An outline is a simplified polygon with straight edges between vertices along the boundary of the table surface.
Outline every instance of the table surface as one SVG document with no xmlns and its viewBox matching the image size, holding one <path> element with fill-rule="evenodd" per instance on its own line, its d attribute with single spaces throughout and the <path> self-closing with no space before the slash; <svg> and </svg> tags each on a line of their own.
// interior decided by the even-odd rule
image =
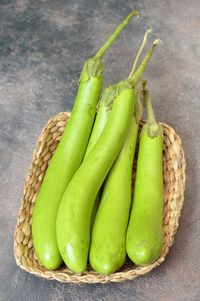
<svg viewBox="0 0 200 301">
<path fill-rule="evenodd" d="M 165 1 L 133 1 L 111 0 L 103 1 L 81 0 L 77 1 L 67 0 L 40 0 L 36 1 L 26 0 L 0 0 L 0 7 L 0 137 L 0 178 L 1 190 L 0 223 L 0 300 L 49 300 L 91 300 L 186 301 L 200 301 L 200 200 L 200 166 L 200 142 L 199 138 L 200 122 L 199 112 L 200 108 L 199 90 L 200 52 L 199 42 L 200 10 L 199 0 Z M 145 76 L 149 81 L 157 119 L 173 126 L 181 137 L 185 151 L 187 163 L 187 182 L 185 196 L 185 201 L 175 242 L 163 264 L 147 275 L 125 283 L 100 285 L 82 285 L 64 284 L 39 278 L 24 271 L 17 267 L 13 255 L 13 235 L 24 183 L 28 170 L 37 138 L 43 126 L 51 116 L 61 111 L 71 110 L 76 95 L 77 83 L 84 61 L 96 51 L 119 22 L 133 9 L 141 9 L 142 15 L 140 19 L 132 21 L 105 57 L 104 62 L 105 83 L 115 83 L 128 75 L 136 51 L 146 29 L 151 25 L 154 31 L 150 40 L 160 37 L 164 43 L 158 47 Z"/>
</svg>

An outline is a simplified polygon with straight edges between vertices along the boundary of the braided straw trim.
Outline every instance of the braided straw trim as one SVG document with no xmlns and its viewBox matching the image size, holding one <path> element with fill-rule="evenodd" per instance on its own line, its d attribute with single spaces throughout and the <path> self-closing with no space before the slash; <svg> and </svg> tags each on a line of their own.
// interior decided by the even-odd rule
<svg viewBox="0 0 200 301">
<path fill-rule="evenodd" d="M 14 236 L 14 251 L 16 262 L 21 268 L 35 275 L 52 280 L 57 280 L 61 282 L 82 283 L 96 283 L 119 282 L 126 280 L 131 280 L 139 276 L 147 273 L 162 263 L 168 253 L 170 248 L 174 241 L 174 236 L 178 227 L 180 215 L 184 200 L 185 178 L 185 167 L 186 167 L 184 155 L 180 138 L 170 126 L 163 124 L 164 136 L 164 155 L 163 159 L 164 179 L 164 217 L 163 221 L 164 239 L 164 246 L 160 258 L 154 263 L 145 267 L 137 267 L 128 260 L 119 271 L 107 276 L 101 275 L 94 271 L 90 267 L 83 273 L 79 274 L 75 274 L 65 267 L 62 267 L 57 270 L 53 271 L 48 270 L 40 265 L 34 252 L 31 234 L 32 213 L 37 194 L 44 176 L 47 167 L 53 153 L 60 139 L 66 123 L 70 116 L 69 113 L 62 112 L 50 119 L 42 131 L 33 154 L 33 159 L 24 188 L 23 196 L 21 206 L 18 215 L 16 228 Z M 141 126 L 145 122 L 141 121 Z"/>
</svg>

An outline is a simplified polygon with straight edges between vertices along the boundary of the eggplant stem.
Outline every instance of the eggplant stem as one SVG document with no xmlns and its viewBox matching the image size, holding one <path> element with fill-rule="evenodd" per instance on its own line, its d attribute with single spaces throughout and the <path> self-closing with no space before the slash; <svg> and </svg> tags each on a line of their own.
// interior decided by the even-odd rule
<svg viewBox="0 0 200 301">
<path fill-rule="evenodd" d="M 147 118 L 149 123 L 156 123 L 155 115 L 153 110 L 152 103 L 149 91 L 146 89 L 144 90 L 143 91 L 144 98 L 144 102 L 147 112 Z"/>
<path fill-rule="evenodd" d="M 143 50 L 145 46 L 148 39 L 148 36 L 152 33 L 152 29 L 151 28 L 149 29 L 145 32 L 145 36 L 144 34 L 143 40 L 136 56 L 135 59 L 132 69 L 129 75 L 128 79 L 131 78 L 134 73 L 139 60 Z"/>
<path fill-rule="evenodd" d="M 101 59 L 105 53 L 110 47 L 119 35 L 121 32 L 127 25 L 134 16 L 139 16 L 139 11 L 135 10 L 126 17 L 118 26 L 112 34 L 106 41 L 102 47 L 98 50 L 94 57 L 96 58 L 100 58 Z"/>
<path fill-rule="evenodd" d="M 133 84 L 141 77 L 144 71 L 148 65 L 149 62 L 151 58 L 155 48 L 159 43 L 160 45 L 161 40 L 157 39 L 153 42 L 153 44 L 152 46 L 146 54 L 140 65 L 131 77 L 127 78 L 129 79 L 127 80 Z"/>
</svg>

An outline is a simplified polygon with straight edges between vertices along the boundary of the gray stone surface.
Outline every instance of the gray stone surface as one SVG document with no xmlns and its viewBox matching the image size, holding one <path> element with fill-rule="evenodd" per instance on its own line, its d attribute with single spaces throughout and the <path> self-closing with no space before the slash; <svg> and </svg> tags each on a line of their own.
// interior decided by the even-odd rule
<svg viewBox="0 0 200 301">
<path fill-rule="evenodd" d="M 0 0 L 0 182 L 1 186 L 0 221 L 0 300 L 17 300 L 21 301 L 44 300 L 99 300 L 114 301 L 118 300 L 159 301 L 200 301 L 200 201 L 200 144 L 199 140 L 200 120 L 199 116 L 200 104 L 199 94 L 200 86 L 199 72 L 200 68 L 199 32 L 200 24 L 200 0 L 164 1 L 135 1 L 109 0 L 105 1 L 85 0 L 39 0 Z M 129 72 L 134 55 L 145 29 L 152 25 L 154 32 L 151 39 L 160 37 L 164 43 L 157 49 L 145 77 L 150 80 L 156 115 L 159 119 L 173 126 L 182 138 L 187 160 L 187 182 L 184 206 L 176 239 L 165 262 L 158 268 L 146 276 L 119 284 L 96 285 L 85 285 L 79 286 L 40 279 L 21 270 L 16 266 L 13 254 L 13 235 L 23 187 L 37 138 L 44 124 L 54 113 L 71 109 L 76 93 L 76 85 L 84 60 L 94 53 L 119 22 L 134 8 L 142 9 L 142 17 L 132 22 L 124 32 L 104 60 L 105 68 L 105 83 L 112 83 L 124 78 Z"/>
</svg>

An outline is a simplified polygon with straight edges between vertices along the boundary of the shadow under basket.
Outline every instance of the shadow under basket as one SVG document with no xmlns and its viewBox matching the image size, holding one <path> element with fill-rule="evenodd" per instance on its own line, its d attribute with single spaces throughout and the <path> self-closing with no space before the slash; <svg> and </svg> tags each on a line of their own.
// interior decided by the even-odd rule
<svg viewBox="0 0 200 301">
<path fill-rule="evenodd" d="M 148 266 L 142 267 L 138 267 L 129 261 L 124 264 L 120 270 L 108 276 L 100 275 L 89 267 L 84 273 L 76 274 L 72 272 L 64 266 L 54 271 L 50 271 L 40 265 L 34 251 L 31 234 L 32 214 L 36 197 L 43 179 L 47 167 L 53 153 L 56 148 L 67 121 L 71 113 L 61 112 L 49 120 L 39 137 L 36 148 L 33 154 L 33 159 L 24 188 L 23 196 L 21 206 L 18 215 L 16 228 L 14 236 L 14 251 L 16 262 L 21 268 L 35 275 L 52 280 L 57 280 L 62 282 L 81 283 L 96 283 L 119 282 L 126 280 L 131 280 L 147 273 L 161 264 L 164 260 L 170 248 L 174 241 L 174 237 L 178 227 L 180 215 L 184 200 L 185 178 L 185 159 L 180 138 L 170 126 L 163 124 L 164 136 L 164 152 L 163 159 L 164 181 L 164 217 L 163 221 L 164 241 L 164 246 L 161 255 L 157 261 Z M 140 126 L 145 122 L 141 121 Z"/>
</svg>

